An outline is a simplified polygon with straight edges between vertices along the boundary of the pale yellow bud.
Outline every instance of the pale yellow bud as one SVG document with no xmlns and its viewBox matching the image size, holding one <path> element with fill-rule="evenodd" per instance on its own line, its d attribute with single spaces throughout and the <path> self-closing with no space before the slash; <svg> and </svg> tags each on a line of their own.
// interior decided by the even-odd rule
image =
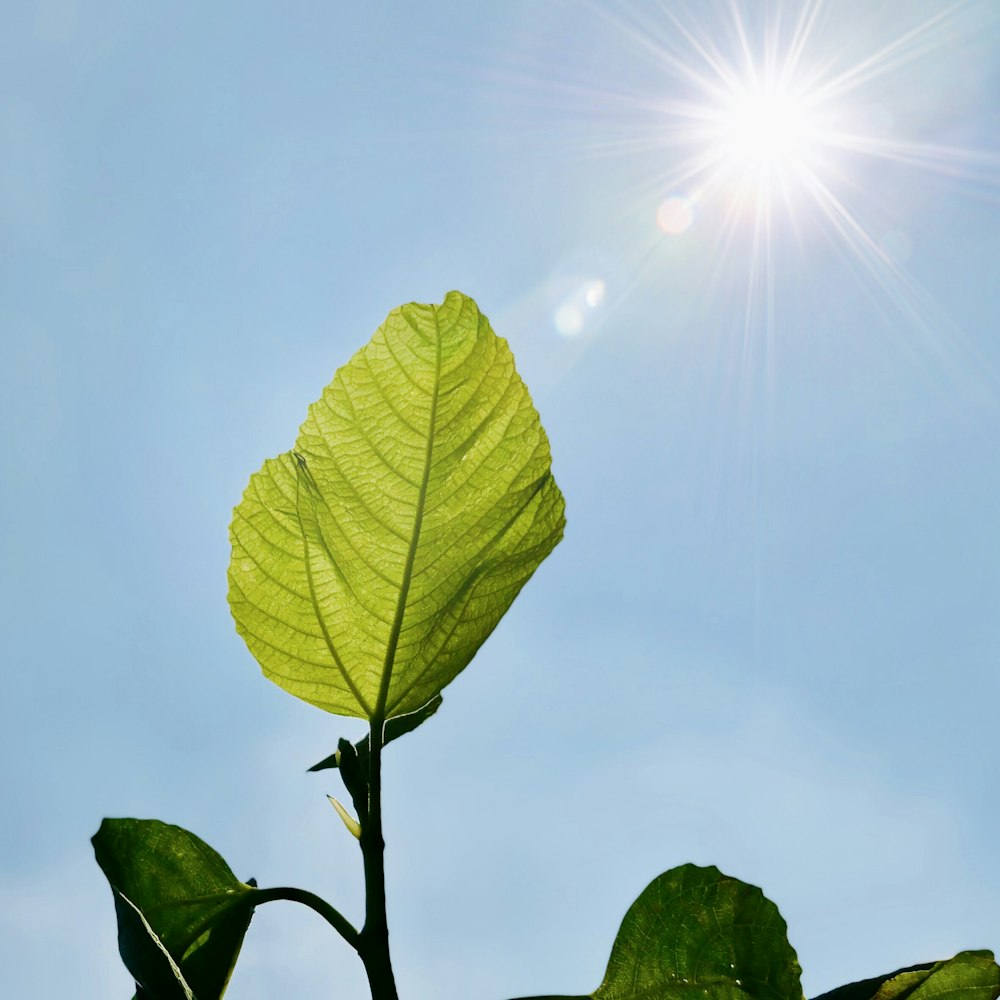
<svg viewBox="0 0 1000 1000">
<path fill-rule="evenodd" d="M 361 829 L 359 822 L 353 817 L 337 799 L 330 795 L 327 797 L 337 812 L 347 829 L 355 838 L 360 839 Z"/>
</svg>

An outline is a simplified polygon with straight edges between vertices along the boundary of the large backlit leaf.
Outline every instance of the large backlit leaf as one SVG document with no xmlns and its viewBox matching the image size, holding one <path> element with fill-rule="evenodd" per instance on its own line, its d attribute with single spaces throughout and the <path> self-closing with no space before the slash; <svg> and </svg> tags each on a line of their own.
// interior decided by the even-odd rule
<svg viewBox="0 0 1000 1000">
<path fill-rule="evenodd" d="M 99 864 L 112 887 L 118 921 L 120 955 L 136 982 L 138 1000 L 218 1000 L 223 994 L 237 959 L 252 912 L 253 887 L 238 880 L 220 855 L 189 831 L 154 820 L 105 819 L 92 841 Z"/>
<path fill-rule="evenodd" d="M 990 951 L 965 951 L 948 960 L 931 965 L 908 968 L 879 977 L 843 986 L 824 994 L 815 1000 L 940 1000 L 995 1000 L 1000 994 L 1000 969 Z"/>
<path fill-rule="evenodd" d="M 464 669 L 536 568 L 561 538 L 564 502 L 551 474 L 549 444 L 506 342 L 496 336 L 471 299 L 453 291 L 440 306 L 410 304 L 394 310 L 373 337 L 335 377 L 302 425 L 294 450 L 269 461 L 251 479 L 231 525 L 230 603 L 238 630 L 270 679 L 296 696 L 333 713 L 370 718 L 382 707 L 388 717 L 418 710 Z"/>
<path fill-rule="evenodd" d="M 685 865 L 660 875 L 643 892 L 626 913 L 613 947 L 603 983 L 588 997 L 544 997 L 530 1000 L 802 1000 L 799 963 L 786 937 L 786 925 L 775 905 L 765 898 L 759 889 L 724 875 L 716 869 Z"/>
</svg>

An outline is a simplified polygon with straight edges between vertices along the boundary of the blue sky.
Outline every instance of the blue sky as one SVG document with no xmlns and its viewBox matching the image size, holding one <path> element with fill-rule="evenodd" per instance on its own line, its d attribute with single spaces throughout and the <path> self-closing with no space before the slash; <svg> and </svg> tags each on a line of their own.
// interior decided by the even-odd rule
<svg viewBox="0 0 1000 1000">
<path fill-rule="evenodd" d="M 807 175 L 832 196 L 778 177 L 771 210 L 730 160 L 688 178 L 683 170 L 717 140 L 678 125 L 677 102 L 716 106 L 701 84 L 735 57 L 735 9 L 758 56 L 778 14 L 793 24 L 804 4 L 447 3 L 143 3 L 40 0 L 7 13 L 0 53 L 0 392 L 3 656 L 9 685 L 0 727 L 7 820 L 0 831 L 4 977 L 14 995 L 130 996 L 114 943 L 114 909 L 87 842 L 103 815 L 152 816 L 189 827 L 218 849 L 241 877 L 314 888 L 355 918 L 361 911 L 360 856 L 327 803 L 337 779 L 303 773 L 359 723 L 327 716 L 267 684 L 234 631 L 224 596 L 229 512 L 262 459 L 290 448 L 307 405 L 396 304 L 468 292 L 511 344 L 551 438 L 556 476 L 567 498 L 567 535 L 426 727 L 391 748 L 385 774 L 390 919 L 398 984 L 406 1000 L 583 993 L 597 986 L 624 909 L 656 873 L 691 859 L 761 885 L 787 917 L 808 993 L 971 946 L 1000 948 L 996 720 L 1000 681 L 1000 346 L 998 342 L 1000 13 L 989 3 L 825 1 L 816 10 L 799 69 L 850 77 L 831 100 L 843 141 L 822 141 Z M 312 913 L 271 906 L 256 916 L 228 996 L 363 997 L 362 972 Z M 667 200 L 688 212 L 678 233 L 656 222 Z"/>
</svg>

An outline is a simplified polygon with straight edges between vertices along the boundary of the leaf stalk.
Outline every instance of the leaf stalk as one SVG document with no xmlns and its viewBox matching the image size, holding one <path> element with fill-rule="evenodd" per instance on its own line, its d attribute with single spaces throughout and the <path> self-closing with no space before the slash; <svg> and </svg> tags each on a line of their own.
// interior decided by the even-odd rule
<svg viewBox="0 0 1000 1000">
<path fill-rule="evenodd" d="M 360 951 L 360 933 L 338 910 L 313 892 L 292 887 L 277 887 L 266 889 L 255 889 L 249 902 L 255 905 L 277 900 L 286 900 L 302 904 L 312 909 L 327 921 L 355 951 Z"/>
</svg>

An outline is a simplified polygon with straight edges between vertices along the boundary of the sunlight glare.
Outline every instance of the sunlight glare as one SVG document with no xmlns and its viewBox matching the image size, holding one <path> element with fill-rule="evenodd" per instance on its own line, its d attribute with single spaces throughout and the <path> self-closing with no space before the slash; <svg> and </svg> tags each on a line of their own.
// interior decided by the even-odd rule
<svg viewBox="0 0 1000 1000">
<path fill-rule="evenodd" d="M 729 67 L 722 74 L 722 83 L 706 92 L 704 105 L 698 110 L 702 122 L 695 133 L 703 149 L 701 174 L 705 192 L 726 195 L 733 211 L 757 213 L 758 221 L 769 222 L 774 208 L 773 195 L 779 192 L 787 206 L 798 195 L 823 185 L 835 165 L 841 138 L 848 133 L 849 116 L 846 109 L 822 91 L 797 78 L 792 62 L 767 75 L 751 61 L 743 76 Z"/>
<path fill-rule="evenodd" d="M 809 117 L 807 101 L 777 84 L 734 94 L 731 102 L 723 110 L 719 123 L 723 152 L 735 165 L 754 169 L 762 173 L 794 167 L 805 159 L 810 141 L 816 130 Z"/>
<path fill-rule="evenodd" d="M 680 235 L 690 227 L 694 220 L 694 209 L 690 200 L 682 196 L 672 196 L 665 199 L 658 207 L 656 217 L 659 228 L 665 233 L 672 235 Z"/>
<path fill-rule="evenodd" d="M 677 238 L 698 221 L 702 245 L 715 245 L 713 282 L 730 270 L 745 276 L 744 330 L 755 328 L 762 308 L 767 324 L 772 323 L 778 259 L 819 237 L 843 248 L 857 276 L 873 281 L 911 317 L 927 310 L 916 305 L 920 293 L 904 266 L 915 247 L 906 225 L 906 202 L 891 191 L 874 194 L 884 177 L 899 178 L 903 170 L 932 171 L 951 179 L 967 179 L 986 191 L 997 188 L 1000 155 L 937 142 L 934 136 L 906 135 L 914 124 L 912 72 L 931 77 L 931 56 L 954 39 L 971 7 L 961 0 L 881 38 L 829 38 L 835 23 L 831 0 L 773 0 L 759 5 L 749 0 L 721 0 L 662 10 L 661 34 L 653 17 L 622 21 L 630 39 L 650 53 L 671 83 L 655 101 L 655 120 L 648 122 L 650 147 L 663 152 L 662 167 L 654 182 L 655 224 L 660 233 Z"/>
<path fill-rule="evenodd" d="M 572 303 L 565 303 L 556 310 L 554 321 L 557 331 L 565 337 L 572 337 L 577 335 L 583 330 L 584 318 L 582 310 L 576 305 Z"/>
</svg>

